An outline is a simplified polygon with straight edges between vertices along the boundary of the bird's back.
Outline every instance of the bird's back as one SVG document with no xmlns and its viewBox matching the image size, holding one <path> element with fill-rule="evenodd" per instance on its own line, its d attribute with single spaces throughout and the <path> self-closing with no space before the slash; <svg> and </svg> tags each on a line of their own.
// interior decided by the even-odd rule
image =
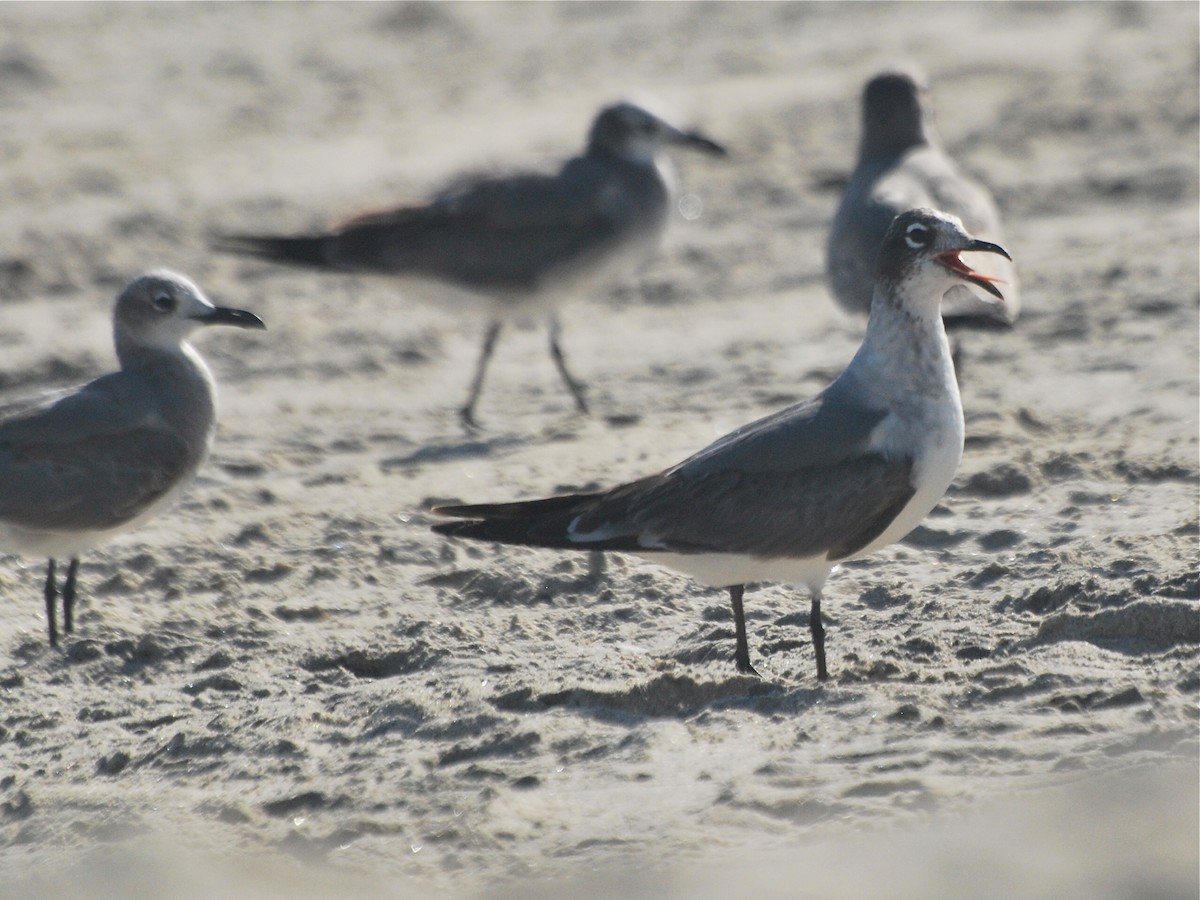
<svg viewBox="0 0 1200 900">
<path fill-rule="evenodd" d="M 846 311 L 863 315 L 870 311 L 879 247 L 894 217 L 907 210 L 922 207 L 935 208 L 959 217 L 969 232 L 983 239 L 998 242 L 1003 241 L 1003 231 L 995 204 L 986 188 L 962 174 L 945 153 L 934 144 L 920 144 L 900 154 L 860 161 L 848 184 L 831 229 L 827 253 L 827 276 L 836 300 Z M 968 285 L 954 285 L 943 300 L 943 318 L 980 317 L 1012 323 L 1020 312 L 1020 297 L 1015 268 L 1009 260 L 989 255 L 975 261 L 978 272 L 1002 279 L 1005 303 L 1002 308 Z"/>
<path fill-rule="evenodd" d="M 293 237 L 233 235 L 220 239 L 220 248 L 279 262 L 336 270 L 397 276 L 416 282 L 433 282 L 479 296 L 518 304 L 535 302 L 545 294 L 578 293 L 621 277 L 657 249 L 669 212 L 669 187 L 657 164 L 598 154 L 589 154 L 571 159 L 557 173 L 462 177 L 426 204 L 362 213 L 342 222 L 323 235 Z"/>
</svg>

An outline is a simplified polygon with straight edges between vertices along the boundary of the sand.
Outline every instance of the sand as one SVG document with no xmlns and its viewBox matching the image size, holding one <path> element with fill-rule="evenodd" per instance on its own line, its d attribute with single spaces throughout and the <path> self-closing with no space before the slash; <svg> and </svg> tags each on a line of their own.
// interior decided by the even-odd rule
<svg viewBox="0 0 1200 900">
<path fill-rule="evenodd" d="M 0 400 L 87 379 L 113 366 L 108 323 L 114 292 L 137 271 L 167 265 L 194 277 L 215 301 L 261 314 L 267 333 L 205 333 L 196 341 L 221 383 L 220 433 L 213 458 L 177 507 L 140 531 L 84 556 L 78 630 L 59 652 L 46 647 L 39 560 L 0 560 L 0 896 L 593 896 L 1196 897 L 1198 885 L 1198 284 L 1198 17 L 1194 4 L 427 4 L 0 4 Z M 808 599 L 785 585 L 763 585 L 746 594 L 751 647 L 762 681 L 736 675 L 727 597 L 645 562 L 446 542 L 427 531 L 431 499 L 507 500 L 620 482 L 670 465 L 725 431 L 819 390 L 853 355 L 863 324 L 835 309 L 822 282 L 823 243 L 857 139 L 856 96 L 865 77 L 896 61 L 926 69 L 946 147 L 997 194 L 1024 286 L 1024 312 L 1015 330 L 962 337 L 967 452 L 949 495 L 907 541 L 835 573 L 825 592 L 831 681 L 817 684 L 805 627 Z M 565 307 L 563 346 L 590 390 L 594 416 L 575 416 L 535 328 L 505 335 L 479 407 L 482 433 L 466 436 L 456 420 L 484 323 L 469 311 L 411 303 L 387 280 L 318 276 L 212 254 L 207 237 L 216 230 L 300 231 L 362 207 L 421 198 L 463 170 L 550 164 L 576 151 L 599 104 L 646 92 L 730 146 L 728 161 L 677 154 L 682 186 L 702 202 L 702 215 L 674 220 L 662 254 L 619 288 Z"/>
</svg>

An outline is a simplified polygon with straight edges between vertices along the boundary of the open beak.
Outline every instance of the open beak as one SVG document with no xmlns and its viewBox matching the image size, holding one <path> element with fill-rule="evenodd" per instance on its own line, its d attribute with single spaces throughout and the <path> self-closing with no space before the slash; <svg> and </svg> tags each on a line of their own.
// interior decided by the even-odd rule
<svg viewBox="0 0 1200 900">
<path fill-rule="evenodd" d="M 223 307 L 213 307 L 213 309 L 205 314 L 193 317 L 200 323 L 206 325 L 228 325 L 243 328 L 266 330 L 265 324 L 259 317 L 247 311 Z"/>
<path fill-rule="evenodd" d="M 965 264 L 958 255 L 962 252 L 986 252 L 995 253 L 1011 260 L 1011 257 L 1003 247 L 987 241 L 973 240 L 965 247 L 940 253 L 935 258 L 940 264 L 964 280 L 976 285 L 1003 302 L 1004 298 L 1000 291 L 993 283 L 1006 283 L 1000 279 L 977 272 Z"/>
</svg>

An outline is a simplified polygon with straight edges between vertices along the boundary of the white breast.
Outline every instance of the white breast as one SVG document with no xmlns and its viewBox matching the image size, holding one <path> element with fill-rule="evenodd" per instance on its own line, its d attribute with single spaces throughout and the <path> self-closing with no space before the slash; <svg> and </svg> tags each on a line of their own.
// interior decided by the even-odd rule
<svg viewBox="0 0 1200 900">
<path fill-rule="evenodd" d="M 889 455 L 900 452 L 903 447 L 913 454 L 912 482 L 916 490 L 909 502 L 886 530 L 873 542 L 854 556 L 863 556 L 903 538 L 937 505 L 950 485 L 961 461 L 964 444 L 965 428 L 955 375 L 947 356 L 941 385 L 907 409 L 904 419 L 890 415 L 878 426 L 871 442 L 873 447 Z"/>
</svg>

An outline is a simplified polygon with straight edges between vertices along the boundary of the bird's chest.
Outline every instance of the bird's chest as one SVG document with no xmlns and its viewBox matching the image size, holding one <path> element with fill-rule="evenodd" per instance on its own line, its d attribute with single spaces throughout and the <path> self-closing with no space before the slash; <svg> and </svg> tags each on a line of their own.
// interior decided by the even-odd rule
<svg viewBox="0 0 1200 900">
<path fill-rule="evenodd" d="M 948 353 L 918 351 L 910 353 L 905 366 L 906 377 L 888 382 L 890 389 L 886 404 L 890 412 L 872 434 L 871 447 L 889 458 L 908 458 L 912 460 L 911 479 L 914 495 L 877 544 L 882 545 L 902 538 L 938 503 L 949 486 L 961 461 L 964 443 L 965 427 L 956 379 Z"/>
<path fill-rule="evenodd" d="M 888 456 L 908 456 L 914 460 L 914 477 L 926 474 L 939 476 L 936 480 L 947 485 L 961 458 L 965 431 L 962 407 L 953 367 L 946 353 L 919 350 L 908 354 L 905 367 L 906 378 L 890 381 L 886 407 L 891 411 L 877 429 L 872 442 Z"/>
</svg>

